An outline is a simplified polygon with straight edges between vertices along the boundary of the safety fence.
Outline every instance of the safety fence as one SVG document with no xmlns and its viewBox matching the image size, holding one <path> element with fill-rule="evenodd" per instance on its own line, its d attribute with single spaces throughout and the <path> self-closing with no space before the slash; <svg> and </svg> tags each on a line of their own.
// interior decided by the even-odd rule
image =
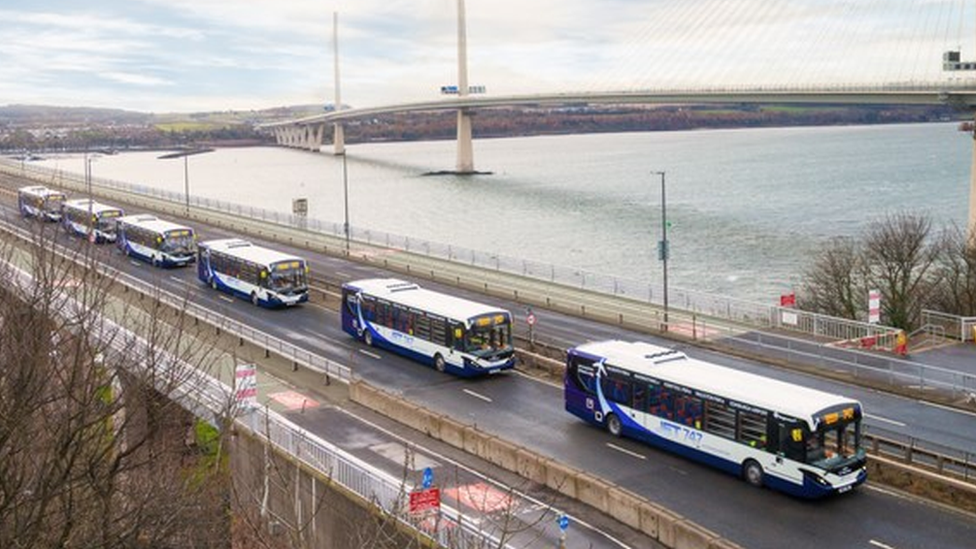
<svg viewBox="0 0 976 549">
<path fill-rule="evenodd" d="M 931 325 L 938 326 L 942 328 L 946 336 L 962 342 L 969 341 L 973 341 L 976 336 L 976 317 L 966 317 L 929 310 L 922 310 L 922 323 L 925 325 Z"/>
</svg>

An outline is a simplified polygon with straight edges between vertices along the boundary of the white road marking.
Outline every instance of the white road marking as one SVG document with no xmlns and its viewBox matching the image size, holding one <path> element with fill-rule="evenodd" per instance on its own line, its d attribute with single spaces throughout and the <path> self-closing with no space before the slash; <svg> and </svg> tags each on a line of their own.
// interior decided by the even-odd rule
<svg viewBox="0 0 976 549">
<path fill-rule="evenodd" d="M 130 259 L 130 263 L 135 266 L 138 267 L 142 266 L 142 263 L 138 261 Z"/>
<path fill-rule="evenodd" d="M 877 541 L 873 539 L 869 541 L 870 545 L 881 548 L 882 549 L 895 549 L 894 547 Z"/>
<path fill-rule="evenodd" d="M 349 279 L 353 278 L 352 275 L 347 274 L 347 273 L 336 271 L 335 274 L 337 276 L 344 279 Z"/>
<path fill-rule="evenodd" d="M 223 295 L 217 295 L 218 298 L 230 303 L 235 303 L 235 299 L 231 297 Z"/>
<path fill-rule="evenodd" d="M 482 400 L 491 404 L 493 401 L 490 397 L 485 396 L 475 392 L 468 389 L 463 389 L 463 392 L 469 395 Z"/>
<path fill-rule="evenodd" d="M 612 449 L 631 456 L 643 460 L 647 460 L 646 456 L 637 453 L 626 449 L 616 445 L 612 443 L 606 443 L 606 445 Z"/>
<path fill-rule="evenodd" d="M 957 413 L 969 415 L 976 418 L 976 413 L 960 409 L 950 407 L 935 403 L 920 400 L 919 402 L 920 404 L 940 409 L 941 410 Z"/>
<path fill-rule="evenodd" d="M 905 423 L 870 414 L 864 414 L 866 418 L 869 418 L 874 420 L 883 422 L 895 425 L 900 427 L 904 427 L 908 426 Z"/>
<path fill-rule="evenodd" d="M 174 281 L 180 284 L 185 284 L 185 283 L 182 279 L 175 276 L 170 276 L 169 278 Z"/>
<path fill-rule="evenodd" d="M 363 349 L 359 349 L 359 352 L 365 355 L 378 360 L 382 359 L 382 356 Z"/>
</svg>

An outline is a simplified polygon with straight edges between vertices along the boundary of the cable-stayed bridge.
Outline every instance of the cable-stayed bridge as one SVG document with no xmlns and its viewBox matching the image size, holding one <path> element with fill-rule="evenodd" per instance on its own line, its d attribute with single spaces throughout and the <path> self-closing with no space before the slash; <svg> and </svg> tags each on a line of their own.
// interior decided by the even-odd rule
<svg viewBox="0 0 976 549">
<path fill-rule="evenodd" d="M 976 63 L 963 51 L 975 51 L 976 2 L 972 0 L 875 0 L 871 2 L 786 0 L 773 6 L 763 2 L 722 3 L 716 0 L 670 1 L 659 3 L 654 21 L 638 29 L 640 38 L 633 41 L 619 57 L 604 57 L 614 75 L 579 84 L 579 90 L 483 95 L 475 93 L 484 87 L 468 85 L 467 25 L 464 0 L 457 0 L 457 86 L 449 86 L 453 94 L 376 106 L 342 109 L 309 117 L 265 125 L 283 146 L 319 151 L 331 123 L 334 154 L 345 154 L 343 122 L 386 114 L 414 112 L 456 111 L 458 148 L 455 170 L 459 174 L 475 173 L 471 113 L 480 109 L 605 104 L 832 104 L 948 105 L 965 112 L 976 112 Z M 335 55 L 335 105 L 341 107 L 337 19 L 332 41 Z M 976 169 L 971 181 L 969 227 L 976 232 Z"/>
</svg>

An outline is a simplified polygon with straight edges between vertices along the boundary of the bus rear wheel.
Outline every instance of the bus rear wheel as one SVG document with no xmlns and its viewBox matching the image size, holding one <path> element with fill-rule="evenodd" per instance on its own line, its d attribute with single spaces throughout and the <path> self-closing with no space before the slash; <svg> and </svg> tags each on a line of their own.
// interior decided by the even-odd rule
<svg viewBox="0 0 976 549">
<path fill-rule="evenodd" d="M 444 372 L 446 368 L 446 364 L 444 358 L 440 354 L 436 354 L 434 358 L 434 366 L 436 370 L 440 372 Z"/>
<path fill-rule="evenodd" d="M 622 434 L 622 422 L 616 414 L 611 413 L 606 415 L 606 424 L 607 430 L 614 436 L 619 438 Z"/>
<path fill-rule="evenodd" d="M 743 470 L 742 474 L 745 481 L 749 484 L 756 487 L 762 487 L 764 474 L 762 466 L 754 460 L 749 459 L 743 465 Z"/>
<path fill-rule="evenodd" d="M 373 340 L 371 332 L 368 329 L 364 331 L 364 336 L 363 336 L 365 344 L 368 346 L 372 347 L 373 345 Z"/>
<path fill-rule="evenodd" d="M 251 297 L 251 301 L 253 305 L 258 306 L 259 306 L 259 300 L 258 296 L 256 292 L 252 292 Z"/>
</svg>

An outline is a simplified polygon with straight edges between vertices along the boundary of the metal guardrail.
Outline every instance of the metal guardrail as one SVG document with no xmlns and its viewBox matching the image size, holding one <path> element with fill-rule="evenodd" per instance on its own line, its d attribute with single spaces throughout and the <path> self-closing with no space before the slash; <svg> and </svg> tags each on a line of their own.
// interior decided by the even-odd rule
<svg viewBox="0 0 976 549">
<path fill-rule="evenodd" d="M 869 448 L 869 453 L 893 459 L 931 472 L 943 476 L 976 485 L 976 454 L 963 451 L 942 445 L 938 445 L 877 427 L 869 427 L 864 434 L 866 444 Z"/>
<path fill-rule="evenodd" d="M 579 268 L 534 261 L 351 226 L 350 239 L 358 243 L 388 248 L 492 271 L 502 272 L 536 280 L 657 305 L 663 305 L 663 288 L 661 284 L 588 271 Z M 774 329 L 834 340 L 855 340 L 867 337 L 887 337 L 896 332 L 894 328 L 856 321 L 670 286 L 668 303 L 673 307 L 763 329 Z M 197 196 L 187 198 L 185 194 L 103 178 L 94 178 L 93 185 L 163 200 L 181 205 L 189 203 L 193 207 L 239 216 L 340 239 L 345 238 L 343 224 L 314 219 Z M 62 186 L 67 182 L 84 186 L 84 180 L 77 174 L 0 159 L 0 167 L 9 173 L 22 175 L 50 185 Z"/>
<path fill-rule="evenodd" d="M 947 336 L 962 342 L 969 341 L 973 341 L 976 336 L 976 317 L 966 317 L 929 310 L 922 310 L 922 323 L 928 325 L 936 325 L 942 327 Z"/>
</svg>

